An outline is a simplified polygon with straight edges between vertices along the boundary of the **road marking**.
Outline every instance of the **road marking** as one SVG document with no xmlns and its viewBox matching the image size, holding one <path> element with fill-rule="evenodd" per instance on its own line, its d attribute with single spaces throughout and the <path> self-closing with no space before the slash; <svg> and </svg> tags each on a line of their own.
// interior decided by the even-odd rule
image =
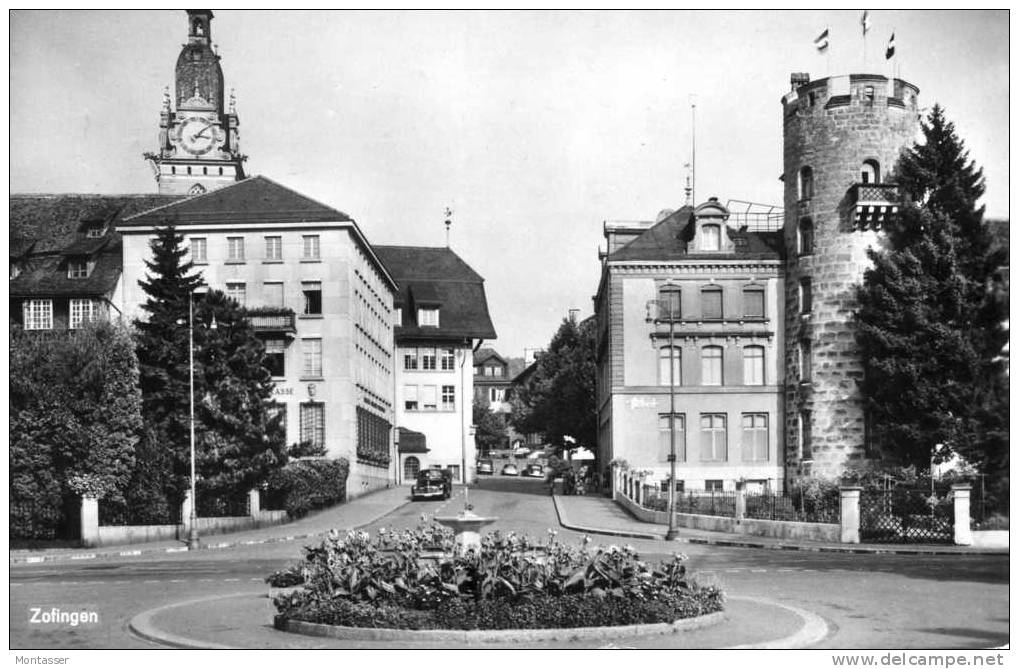
<svg viewBox="0 0 1019 669">
<path fill-rule="evenodd" d="M 214 579 L 207 578 L 203 578 L 198 580 L 200 581 L 198 582 L 212 582 L 213 580 Z"/>
<path fill-rule="evenodd" d="M 226 582 L 236 582 L 240 580 L 239 578 L 228 578 L 223 580 Z"/>
<path fill-rule="evenodd" d="M 736 573 L 742 571 L 742 569 L 726 569 L 725 571 L 728 573 Z"/>
<path fill-rule="evenodd" d="M 260 581 L 263 580 L 259 577 L 252 577 L 248 580 L 255 581 Z"/>
<path fill-rule="evenodd" d="M 144 583 L 158 583 L 161 581 L 157 580 L 145 580 Z"/>
<path fill-rule="evenodd" d="M 165 549 L 167 553 L 173 553 L 184 552 L 188 550 L 188 548 L 186 547 L 178 547 L 176 548 L 169 548 Z"/>
<path fill-rule="evenodd" d="M 42 562 L 46 559 L 43 557 L 28 557 L 26 560 L 27 563 L 37 563 Z"/>
<path fill-rule="evenodd" d="M 23 585 L 22 583 L 10 583 L 10 586 L 13 587 L 19 587 Z"/>
<path fill-rule="evenodd" d="M 796 571 L 795 569 L 791 568 L 780 568 L 776 570 L 779 572 L 789 572 Z"/>
<path fill-rule="evenodd" d="M 120 557 L 121 556 L 128 556 L 141 555 L 141 550 L 134 550 L 132 551 L 123 551 L 119 552 Z"/>
<path fill-rule="evenodd" d="M 767 571 L 767 569 L 751 569 L 750 571 L 754 573 L 766 573 Z"/>
<path fill-rule="evenodd" d="M 816 572 L 816 570 L 814 569 L 803 568 L 802 571 L 807 572 Z"/>
<path fill-rule="evenodd" d="M 182 579 L 172 579 L 168 582 L 175 583 L 181 583 L 185 581 Z"/>
<path fill-rule="evenodd" d="M 96 554 L 81 554 L 77 555 L 73 555 L 68 558 L 72 560 L 77 560 L 92 559 L 96 557 Z"/>
</svg>

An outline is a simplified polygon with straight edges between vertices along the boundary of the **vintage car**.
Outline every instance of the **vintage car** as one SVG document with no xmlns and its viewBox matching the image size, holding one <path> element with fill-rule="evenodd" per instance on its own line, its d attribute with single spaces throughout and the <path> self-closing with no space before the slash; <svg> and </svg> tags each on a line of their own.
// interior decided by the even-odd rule
<svg viewBox="0 0 1019 669">
<path fill-rule="evenodd" d="M 486 474 L 490 475 L 494 473 L 494 468 L 492 459 L 482 459 L 477 461 L 477 474 Z"/>
<path fill-rule="evenodd" d="M 515 465 L 511 464 L 506 464 L 501 471 L 502 476 L 518 476 L 518 469 Z"/>
<path fill-rule="evenodd" d="M 415 484 L 411 487 L 412 499 L 447 499 L 451 496 L 452 482 L 452 476 L 448 469 L 427 469 L 419 472 Z"/>
<path fill-rule="evenodd" d="M 528 464 L 525 468 L 522 474 L 524 476 L 538 478 L 545 478 L 545 473 L 543 465 L 539 464 Z"/>
</svg>

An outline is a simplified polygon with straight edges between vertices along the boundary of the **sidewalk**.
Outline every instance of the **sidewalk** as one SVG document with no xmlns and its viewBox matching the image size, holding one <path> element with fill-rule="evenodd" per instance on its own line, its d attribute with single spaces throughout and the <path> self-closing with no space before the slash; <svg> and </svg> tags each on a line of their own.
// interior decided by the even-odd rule
<svg viewBox="0 0 1019 669">
<path fill-rule="evenodd" d="M 678 527 L 679 537 L 676 542 L 695 544 L 787 550 L 798 550 L 847 553 L 939 555 L 948 554 L 1008 554 L 1008 549 L 977 548 L 965 546 L 911 544 L 847 544 L 789 540 Z M 553 498 L 561 525 L 566 528 L 585 533 L 665 541 L 668 526 L 639 521 L 613 500 L 602 496 L 565 496 L 555 495 Z"/>
<path fill-rule="evenodd" d="M 201 538 L 199 550 L 210 550 L 238 546 L 280 542 L 319 536 L 333 529 L 350 529 L 369 524 L 402 506 L 410 501 L 409 488 L 401 486 L 376 491 L 334 507 L 317 512 L 298 520 L 284 524 L 226 534 L 208 535 Z M 104 557 L 118 557 L 157 553 L 174 553 L 188 551 L 185 542 L 177 540 L 162 541 L 89 548 L 72 548 L 10 551 L 10 564 L 36 563 L 69 560 L 83 560 Z"/>
</svg>

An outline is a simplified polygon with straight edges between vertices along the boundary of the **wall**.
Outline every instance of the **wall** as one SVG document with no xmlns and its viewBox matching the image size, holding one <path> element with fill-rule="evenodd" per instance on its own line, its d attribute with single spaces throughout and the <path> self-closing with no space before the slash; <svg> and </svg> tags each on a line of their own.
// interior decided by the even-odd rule
<svg viewBox="0 0 1019 669">
<path fill-rule="evenodd" d="M 175 539 L 184 540 L 187 536 L 186 525 L 149 525 L 145 526 L 100 526 L 98 546 L 141 543 Z M 256 518 L 248 517 L 198 518 L 198 528 L 200 537 L 252 529 L 285 523 L 288 519 L 287 511 L 261 511 Z"/>
</svg>

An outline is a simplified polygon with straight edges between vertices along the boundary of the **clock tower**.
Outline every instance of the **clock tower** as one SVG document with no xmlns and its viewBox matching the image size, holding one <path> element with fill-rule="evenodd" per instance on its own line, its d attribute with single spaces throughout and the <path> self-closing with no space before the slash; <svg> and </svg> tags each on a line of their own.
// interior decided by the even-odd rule
<svg viewBox="0 0 1019 669">
<path fill-rule="evenodd" d="M 239 153 L 238 122 L 232 91 L 229 98 L 229 109 L 224 108 L 224 85 L 220 59 L 211 42 L 211 21 L 214 14 L 208 10 L 187 10 L 188 38 L 177 60 L 175 76 L 175 98 L 172 102 L 169 90 L 165 91 L 160 118 L 159 151 L 144 155 L 153 165 L 160 194 L 195 195 L 244 179 L 243 164 L 246 157 Z"/>
</svg>

